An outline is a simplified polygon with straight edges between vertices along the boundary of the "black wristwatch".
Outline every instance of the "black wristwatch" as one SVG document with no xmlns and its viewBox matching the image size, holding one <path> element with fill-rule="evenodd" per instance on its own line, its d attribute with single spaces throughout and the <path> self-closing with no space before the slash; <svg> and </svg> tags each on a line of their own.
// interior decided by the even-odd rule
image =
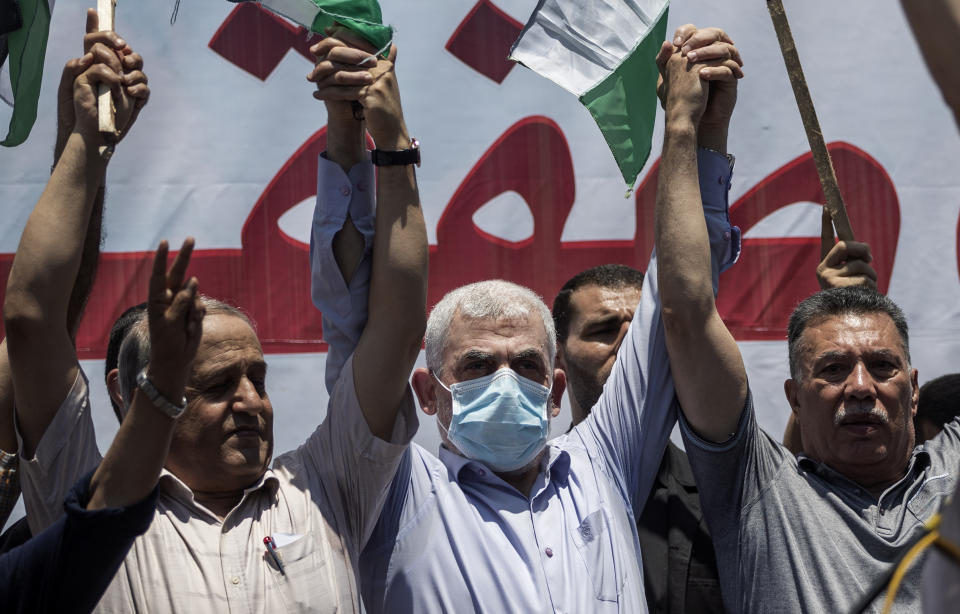
<svg viewBox="0 0 960 614">
<path fill-rule="evenodd" d="M 402 166 L 414 164 L 419 167 L 421 162 L 419 141 L 415 138 L 411 138 L 411 144 L 409 148 L 397 151 L 391 151 L 378 149 L 374 149 L 371 153 L 371 157 L 372 163 L 376 166 Z"/>
</svg>

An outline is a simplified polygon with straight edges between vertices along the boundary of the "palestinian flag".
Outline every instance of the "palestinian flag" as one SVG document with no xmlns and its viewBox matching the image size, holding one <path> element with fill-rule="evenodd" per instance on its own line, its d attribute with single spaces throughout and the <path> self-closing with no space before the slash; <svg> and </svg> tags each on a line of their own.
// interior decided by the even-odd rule
<svg viewBox="0 0 960 614">
<path fill-rule="evenodd" d="M 41 86 L 48 33 L 54 0 L 0 0 L 6 6 L 18 6 L 19 28 L 5 34 L 6 60 L 0 72 L 6 82 L 0 88 L 0 96 L 7 101 L 12 98 L 13 110 L 7 135 L 0 145 L 12 147 L 23 143 L 29 135 L 37 116 L 37 108 Z"/>
<path fill-rule="evenodd" d="M 656 88 L 658 73 L 655 58 L 665 37 L 669 0 L 541 0 L 511 50 L 509 57 L 575 94 L 597 122 L 627 184 L 632 187 L 649 156 L 657 106 Z"/>
<path fill-rule="evenodd" d="M 271 11 L 283 16 L 317 34 L 325 35 L 325 30 L 335 24 L 343 25 L 362 37 L 383 53 L 389 52 L 388 46 L 393 37 L 392 27 L 383 25 L 380 7 L 376 0 L 229 0 L 233 2 L 255 1 Z"/>
</svg>

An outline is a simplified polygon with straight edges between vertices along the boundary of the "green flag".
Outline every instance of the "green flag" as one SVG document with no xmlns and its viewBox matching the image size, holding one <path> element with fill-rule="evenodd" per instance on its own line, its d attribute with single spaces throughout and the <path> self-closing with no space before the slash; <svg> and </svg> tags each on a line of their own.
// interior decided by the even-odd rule
<svg viewBox="0 0 960 614">
<path fill-rule="evenodd" d="M 14 99 L 14 107 L 7 136 L 0 145 L 12 147 L 23 143 L 29 135 L 37 116 L 37 109 L 42 80 L 43 68 L 49 29 L 52 3 L 47 0 L 20 0 L 23 20 L 22 28 L 8 34 L 7 41 L 9 54 L 7 59 L 10 77 L 10 83 Z"/>
<path fill-rule="evenodd" d="M 666 33 L 668 0 L 541 0 L 510 52 L 510 58 L 546 77 L 577 96 L 594 118 L 611 150 L 626 183 L 632 187 L 649 156 L 657 106 L 656 86 L 658 74 L 655 59 Z"/>
<path fill-rule="evenodd" d="M 327 28 L 337 24 L 343 25 L 363 38 L 376 48 L 384 53 L 388 51 L 388 46 L 393 37 L 393 29 L 389 26 L 383 25 L 380 7 L 376 0 L 261 0 L 257 2 L 266 8 L 291 20 L 318 34 L 324 35 Z"/>
</svg>

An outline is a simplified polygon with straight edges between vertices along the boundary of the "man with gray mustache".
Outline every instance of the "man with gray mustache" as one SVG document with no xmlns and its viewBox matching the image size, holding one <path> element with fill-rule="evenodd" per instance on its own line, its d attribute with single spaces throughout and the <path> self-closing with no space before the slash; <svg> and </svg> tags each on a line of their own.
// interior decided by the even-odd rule
<svg viewBox="0 0 960 614">
<path fill-rule="evenodd" d="M 798 457 L 758 427 L 744 364 L 738 347 L 717 311 L 713 293 L 709 237 L 700 210 L 695 158 L 684 152 L 693 141 L 708 97 L 683 55 L 664 46 L 658 59 L 664 86 L 670 93 L 656 206 L 656 244 L 662 315 L 672 375 L 682 413 L 680 426 L 716 551 L 723 600 L 729 612 L 849 612 L 911 547 L 947 495 L 953 491 L 960 457 L 960 420 L 949 423 L 940 434 L 916 447 L 913 420 L 919 398 L 918 373 L 911 365 L 907 324 L 902 311 L 888 298 L 867 287 L 843 287 L 822 291 L 804 300 L 792 314 L 787 330 L 791 377 L 783 386 L 802 436 L 803 452 Z M 920 611 L 920 563 L 912 565 L 893 600 L 894 612 Z"/>
</svg>

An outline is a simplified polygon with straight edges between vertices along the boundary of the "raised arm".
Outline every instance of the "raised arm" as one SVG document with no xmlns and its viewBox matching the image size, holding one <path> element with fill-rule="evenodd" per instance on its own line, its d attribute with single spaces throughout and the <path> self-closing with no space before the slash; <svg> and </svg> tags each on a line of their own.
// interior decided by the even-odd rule
<svg viewBox="0 0 960 614">
<path fill-rule="evenodd" d="M 746 374 L 737 345 L 717 313 L 713 290 L 709 236 L 701 209 L 701 196 L 697 173 L 698 126 L 710 96 L 728 94 L 731 87 L 735 93 L 738 65 L 733 59 L 732 42 L 722 31 L 702 30 L 692 36 L 715 36 L 717 50 L 728 49 L 729 58 L 720 57 L 701 63 L 703 56 L 697 52 L 696 62 L 692 62 L 680 51 L 665 43 L 658 58 L 662 76 L 661 92 L 665 108 L 665 132 L 656 203 L 656 247 L 659 260 L 658 276 L 666 341 L 676 391 L 684 416 L 698 434 L 711 441 L 725 441 L 734 431 L 747 394 Z"/>
<path fill-rule="evenodd" d="M 421 345 L 425 322 L 427 266 L 427 242 L 413 164 L 380 166 L 377 184 L 377 214 L 375 220 L 368 316 L 353 359 L 353 378 L 361 408 L 371 432 L 383 440 L 390 440 L 398 410 L 407 391 L 410 373 Z M 369 133 L 379 150 L 388 151 L 406 150 L 413 145 L 405 126 L 394 68 L 396 49 L 392 48 L 387 59 L 368 60 L 369 70 L 357 72 L 353 67 L 371 56 L 357 49 L 339 47 L 332 49 L 311 75 L 318 84 L 317 97 L 327 100 L 355 100 L 359 102 Z M 345 73 L 352 73 L 368 80 L 368 84 L 344 86 Z"/>
<path fill-rule="evenodd" d="M 318 161 L 317 198 L 312 225 L 310 246 L 313 302 L 322 313 L 324 339 L 328 344 L 325 377 L 327 389 L 331 393 L 345 363 L 355 350 L 367 320 L 373 238 L 375 186 L 374 174 L 365 142 L 366 129 L 362 114 L 353 112 L 353 101 L 332 99 L 329 86 L 326 92 L 317 91 L 315 96 L 324 101 L 327 112 L 327 148 Z M 317 59 L 317 65 L 308 78 L 317 82 L 339 68 L 339 88 L 360 87 L 369 83 L 371 76 L 358 64 L 374 50 L 362 40 L 346 31 L 339 31 L 337 37 L 328 37 L 311 48 Z"/>
<path fill-rule="evenodd" d="M 938 85 L 945 100 L 952 110 L 958 127 L 960 127 L 960 82 L 954 62 L 957 41 L 960 36 L 960 0 L 900 0 L 931 74 Z"/>
<path fill-rule="evenodd" d="M 576 428 L 584 438 L 585 443 L 600 442 L 596 449 L 620 469 L 638 516 L 643 509 L 676 419 L 675 406 L 675 388 L 665 341 L 658 276 L 658 252 L 653 250 L 644 279 L 640 301 L 599 400 L 588 418 Z M 693 181 L 699 184 L 697 214 L 705 225 L 709 243 L 709 284 L 718 291 L 720 273 L 735 264 L 740 252 L 740 231 L 730 224 L 728 193 L 733 168 L 732 157 L 726 154 L 727 127 L 736 102 L 735 89 L 711 96 L 699 124 L 697 144 L 691 151 L 694 157 Z M 679 28 L 673 41 L 678 48 L 682 45 L 705 59 L 729 58 L 735 65 L 740 61 L 734 47 L 715 42 L 722 32 L 713 28 L 701 30 L 687 24 Z M 665 158 L 661 162 L 660 173 L 672 173 Z M 666 102 L 666 87 L 658 91 L 662 103 Z M 742 74 L 738 66 L 729 73 L 732 78 Z"/>
<path fill-rule="evenodd" d="M 168 248 L 164 240 L 156 252 L 149 288 L 147 323 L 149 329 L 151 354 L 145 373 L 147 381 L 161 396 L 172 404 L 180 404 L 201 336 L 204 308 L 199 299 L 196 277 L 184 282 L 185 273 L 193 246 L 193 239 L 187 238 L 169 271 L 165 273 Z M 142 499 L 154 489 L 165 461 L 176 419 L 160 410 L 140 386 L 135 392 L 131 406 L 110 448 L 91 479 L 88 509 L 126 506 Z"/>
<path fill-rule="evenodd" d="M 102 188 L 109 152 L 101 155 L 98 147 L 106 144 L 98 132 L 95 90 L 97 82 L 111 85 L 117 107 L 117 120 L 123 134 L 128 130 L 149 94 L 141 67 L 142 61 L 113 33 L 88 34 L 83 41 L 90 51 L 81 58 L 69 61 L 64 70 L 64 79 L 72 88 L 61 88 L 61 102 L 70 93 L 73 105 L 72 125 L 66 139 L 58 138 L 59 157 L 47 186 L 27 222 L 10 274 L 4 308 L 7 337 L 15 391 L 18 421 L 25 448 L 20 453 L 30 458 L 46 429 L 77 376 L 78 366 L 72 339 L 92 281 L 99 240 L 99 221 L 91 233 L 92 213 Z M 58 114 L 62 127 L 72 119 L 62 103 Z M 95 18 L 88 15 L 88 31 L 96 26 Z M 88 275 L 80 275 L 83 261 Z"/>
<path fill-rule="evenodd" d="M 93 474 L 82 479 L 75 485 L 65 503 L 66 515 L 38 536 L 0 559 L 0 608 L 4 611 L 90 611 L 100 598 L 127 554 L 135 538 L 144 532 L 152 520 L 156 503 L 156 485 L 167 454 L 176 418 L 162 411 L 138 389 L 130 409 L 106 456 Z M 182 283 L 193 243 L 188 238 L 169 272 L 165 273 L 168 246 L 163 241 L 156 253 L 150 284 L 148 323 L 151 346 L 150 362 L 145 372 L 150 383 L 166 400 L 181 399 L 201 334 L 204 308 L 198 297 L 196 278 Z"/>
</svg>

